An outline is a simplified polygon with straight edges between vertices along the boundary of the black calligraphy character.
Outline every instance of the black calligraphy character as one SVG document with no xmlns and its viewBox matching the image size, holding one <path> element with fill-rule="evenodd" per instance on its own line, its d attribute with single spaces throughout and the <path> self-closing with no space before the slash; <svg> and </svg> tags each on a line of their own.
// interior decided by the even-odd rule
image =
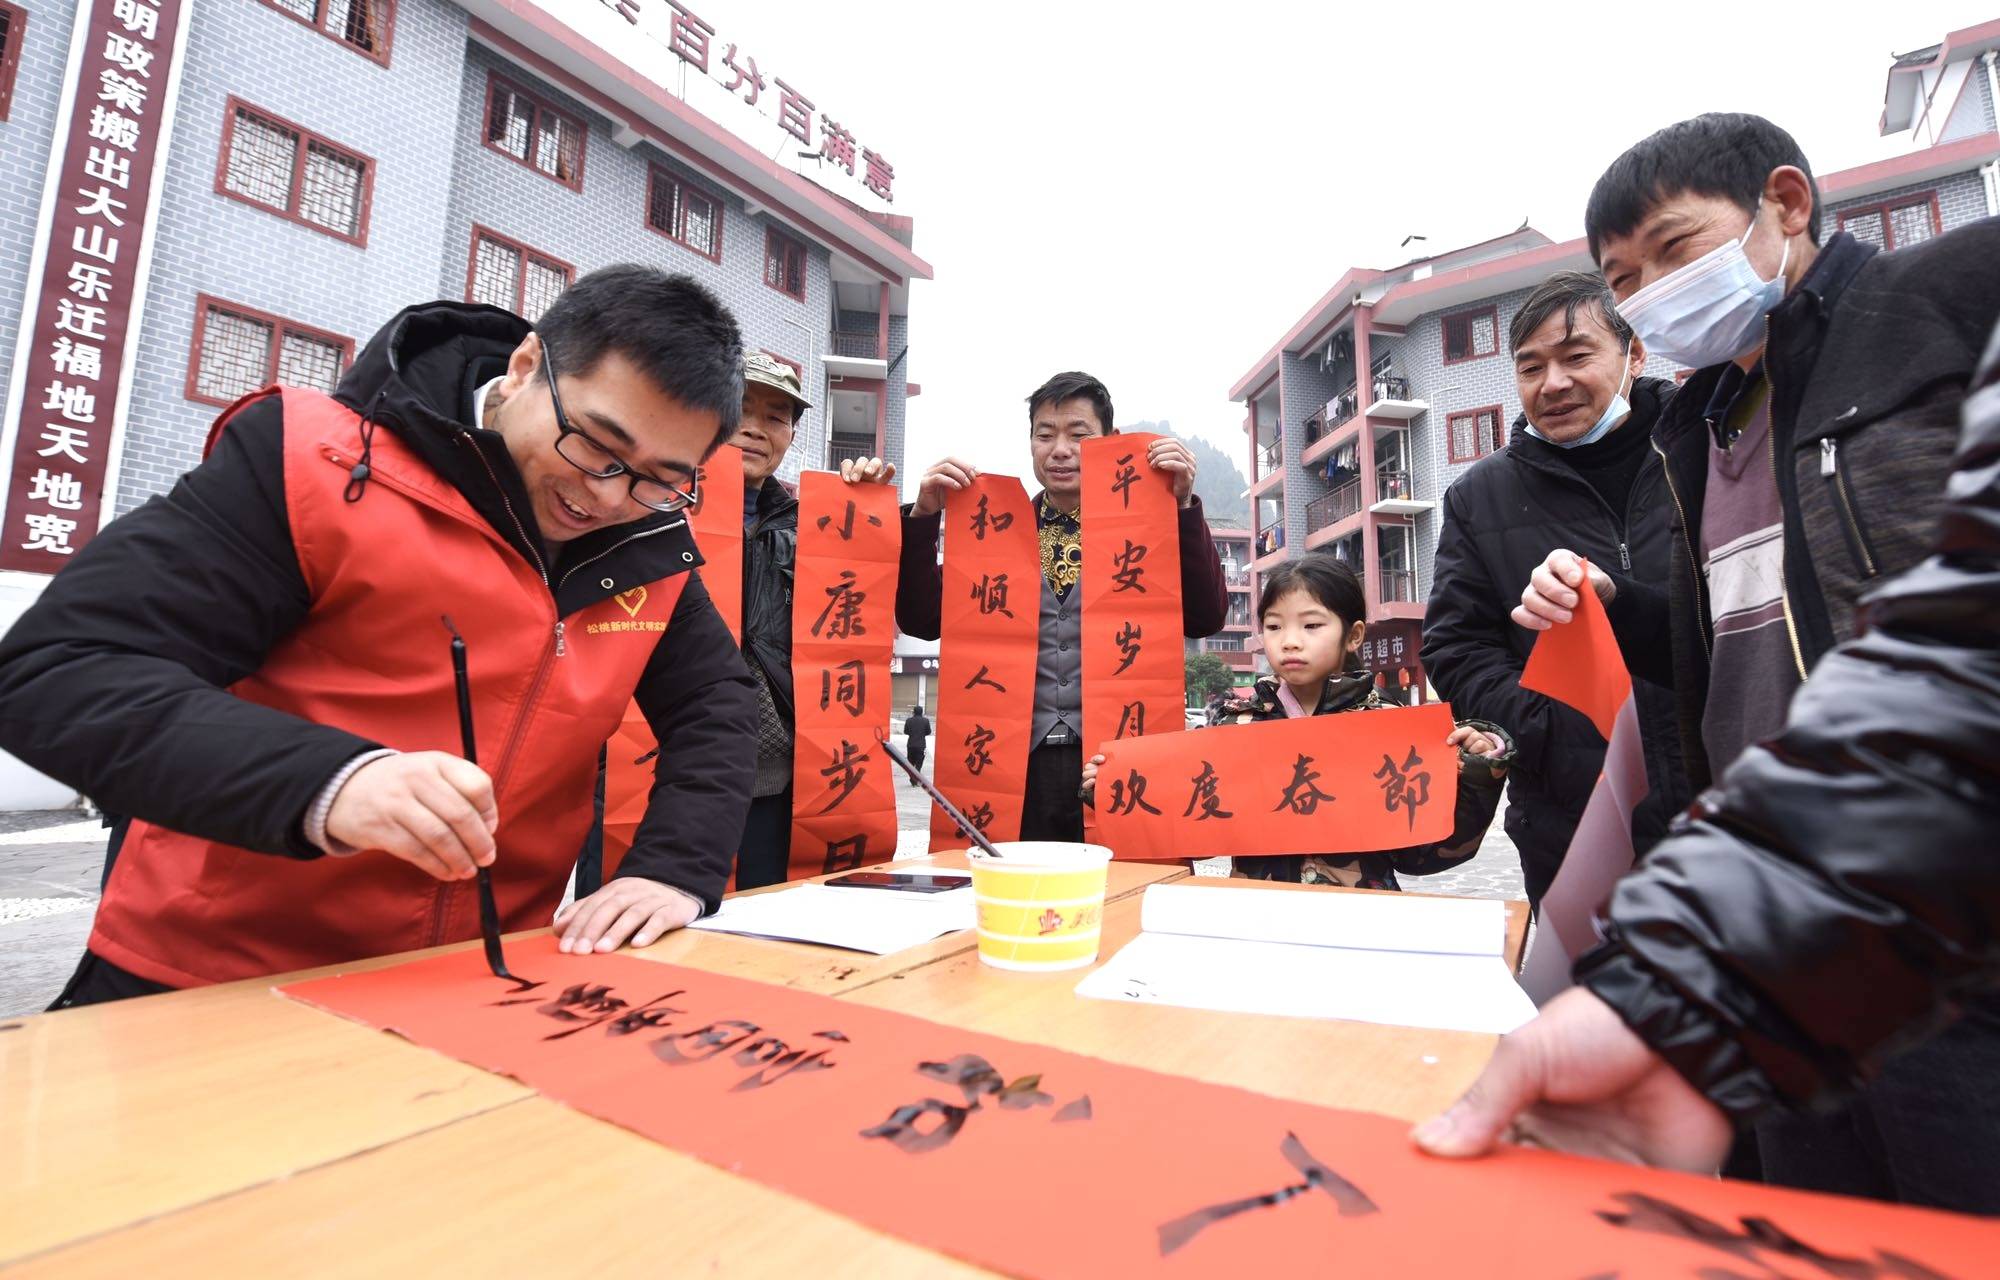
<svg viewBox="0 0 2000 1280">
<path fill-rule="evenodd" d="M 1129 770 L 1128 779 L 1111 781 L 1111 802 L 1108 812 L 1113 815 L 1129 815 L 1139 808 L 1157 816 L 1162 812 L 1144 799 L 1147 779 L 1135 770 Z"/>
<path fill-rule="evenodd" d="M 987 616 L 997 612 L 1010 619 L 1016 615 L 1007 607 L 1008 593 L 1008 574 L 1003 573 L 995 575 L 982 575 L 979 581 L 973 585 L 970 596 L 978 602 L 980 615 Z"/>
<path fill-rule="evenodd" d="M 843 540 L 851 541 L 857 505 L 851 499 L 845 503 L 844 521 L 836 531 Z M 824 532 L 833 522 L 833 516 L 823 515 L 816 520 L 816 527 Z M 870 525 L 881 527 L 882 521 L 878 516 L 870 515 L 866 519 Z"/>
<path fill-rule="evenodd" d="M 1146 707 L 1142 700 L 1124 705 L 1121 710 L 1120 721 L 1113 739 L 1122 739 L 1129 736 L 1145 736 Z"/>
<path fill-rule="evenodd" d="M 1149 550 L 1148 546 L 1135 544 L 1126 538 L 1123 550 L 1114 554 L 1113 559 L 1117 567 L 1113 574 L 1114 582 L 1113 593 L 1135 590 L 1142 594 L 1147 592 L 1141 581 L 1145 571 L 1138 566 L 1145 558 Z"/>
<path fill-rule="evenodd" d="M 652 1051 L 657 1058 L 671 1065 L 703 1061 L 729 1053 L 761 1034 L 762 1028 L 757 1024 L 740 1020 L 721 1020 L 692 1031 L 661 1039 L 653 1043 Z"/>
<path fill-rule="evenodd" d="M 1618 1228 L 1684 1240 L 1731 1256 L 1749 1265 L 1767 1268 L 1772 1276 L 1779 1272 L 1759 1254 L 1768 1253 L 1809 1264 L 1817 1274 L 1861 1280 L 1950 1280 L 1942 1273 L 1903 1255 L 1877 1249 L 1875 1258 L 1829 1254 L 1791 1235 L 1766 1217 L 1742 1217 L 1740 1230 L 1648 1194 L 1617 1193 L 1611 1197 L 1627 1206 L 1627 1212 L 1597 1211 L 1598 1218 Z M 1701 1275 L 1734 1275 L 1726 1271 L 1702 1271 Z"/>
<path fill-rule="evenodd" d="M 1218 792 L 1219 778 L 1210 762 L 1203 760 L 1201 773 L 1191 779 L 1193 788 L 1184 817 L 1195 816 L 1195 810 L 1198 804 L 1202 812 L 1196 817 L 1197 821 L 1213 818 L 1232 818 L 1234 813 L 1221 808 L 1221 799 Z"/>
<path fill-rule="evenodd" d="M 979 830 L 983 833 L 991 823 L 995 815 L 991 802 L 981 802 L 964 811 L 967 819 Z"/>
<path fill-rule="evenodd" d="M 811 631 L 815 637 L 821 636 L 823 627 L 827 638 L 841 639 L 867 634 L 860 610 L 867 597 L 867 593 L 853 589 L 858 578 L 852 570 L 842 570 L 839 581 L 824 590 L 830 601 L 813 624 Z"/>
<path fill-rule="evenodd" d="M 1295 763 L 1293 776 L 1274 812 L 1288 810 L 1303 816 L 1312 816 L 1321 801 L 1333 801 L 1336 797 L 1319 789 L 1316 784 L 1320 774 L 1311 768 L 1315 759 L 1300 753 Z"/>
<path fill-rule="evenodd" d="M 1127 453 L 1117 460 L 1118 471 L 1111 487 L 1113 492 L 1122 497 L 1124 509 L 1129 510 L 1130 504 L 1130 490 L 1138 482 L 1138 471 L 1132 464 L 1135 454 Z"/>
<path fill-rule="evenodd" d="M 1121 650 L 1122 661 L 1112 674 L 1121 674 L 1131 666 L 1140 654 L 1141 648 L 1139 642 L 1143 634 L 1143 628 L 1127 620 L 1113 639 Z"/>
<path fill-rule="evenodd" d="M 957 1136 L 970 1112 L 969 1108 L 927 1098 L 918 1103 L 904 1105 L 895 1109 L 886 1121 L 859 1132 L 863 1138 L 886 1138 L 905 1153 L 920 1154 L 946 1146 Z M 928 1129 L 918 1129 L 917 1122 L 928 1113 L 942 1118 Z"/>
<path fill-rule="evenodd" d="M 614 995 L 608 985 L 575 984 L 567 988 L 554 1000 L 538 1008 L 535 1012 L 560 1022 L 576 1024 L 546 1036 L 545 1040 L 561 1039 L 591 1028 L 611 1023 L 607 1034 L 618 1035 L 628 1034 L 644 1025 L 660 1025 L 672 1014 L 685 1011 L 662 1006 L 663 1002 L 685 992 L 679 990 L 659 996 L 635 1008 L 622 998 Z"/>
<path fill-rule="evenodd" d="M 968 690 L 978 686 L 989 687 L 1003 695 L 1008 690 L 1002 685 L 989 677 L 990 668 L 983 664 L 977 673 L 963 686 Z"/>
<path fill-rule="evenodd" d="M 843 739 L 829 766 L 819 771 L 821 776 L 828 779 L 827 791 L 838 793 L 818 812 L 822 815 L 832 812 L 851 794 L 865 777 L 866 769 L 860 766 L 871 758 L 869 754 L 860 750 L 856 745 Z"/>
<path fill-rule="evenodd" d="M 997 738 L 997 734 L 983 725 L 975 724 L 973 731 L 965 736 L 963 745 L 969 748 L 964 762 L 971 773 L 976 777 L 994 762 L 987 749 Z"/>
<path fill-rule="evenodd" d="M 1020 1077 L 1010 1083 L 982 1055 L 961 1054 L 946 1062 L 926 1062 L 919 1064 L 918 1073 L 960 1088 L 969 1110 L 979 1110 L 981 1097 L 992 1096 L 1003 1110 L 1022 1110 L 1044 1105 L 1053 1105 L 1054 1097 L 1039 1090 L 1041 1076 L 1037 1074 Z"/>
<path fill-rule="evenodd" d="M 866 864 L 868 837 L 866 833 L 860 833 L 848 838 L 828 841 L 822 874 L 827 874 L 856 869 Z"/>
<path fill-rule="evenodd" d="M 765 1037 L 739 1049 L 733 1057 L 737 1066 L 758 1068 L 754 1073 L 733 1086 L 732 1093 L 765 1088 L 791 1074 L 832 1069 L 839 1064 L 826 1060 L 829 1050 L 820 1050 L 810 1054 L 801 1049 L 793 1049 L 777 1037 Z"/>
<path fill-rule="evenodd" d="M 1404 762 L 1399 768 L 1388 754 L 1384 753 L 1382 766 L 1372 775 L 1380 781 L 1384 792 L 1385 811 L 1392 813 L 1399 804 L 1406 809 L 1410 828 L 1413 830 L 1416 811 L 1429 801 L 1428 790 L 1430 778 L 1428 771 L 1412 773 L 1424 763 L 1412 745 Z"/>
<path fill-rule="evenodd" d="M 822 689 L 819 705 L 823 711 L 833 705 L 841 705 L 853 717 L 860 717 L 866 713 L 866 666 L 863 661 L 855 660 L 821 671 Z"/>
<path fill-rule="evenodd" d="M 1340 1217 L 1364 1216 L 1378 1212 L 1378 1206 L 1356 1186 L 1313 1156 L 1294 1133 L 1288 1133 L 1280 1148 L 1285 1160 L 1303 1175 L 1303 1182 L 1283 1186 L 1274 1192 L 1208 1206 L 1158 1227 L 1158 1239 L 1161 1256 L 1166 1256 L 1185 1246 L 1209 1225 L 1252 1210 L 1279 1205 L 1318 1188 L 1335 1201 Z"/>
<path fill-rule="evenodd" d="M 989 527 L 996 532 L 1003 532 L 1010 528 L 1015 518 L 1013 513 L 1009 512 L 993 515 L 989 514 L 989 497 L 983 493 L 978 498 L 977 508 L 971 522 L 971 527 L 976 539 L 983 541 Z"/>
</svg>

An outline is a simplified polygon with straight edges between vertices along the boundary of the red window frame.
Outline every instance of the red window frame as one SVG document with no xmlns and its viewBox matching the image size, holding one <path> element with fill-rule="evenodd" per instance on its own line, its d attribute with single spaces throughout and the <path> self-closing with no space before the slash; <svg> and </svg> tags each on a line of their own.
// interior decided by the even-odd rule
<svg viewBox="0 0 2000 1280">
<path fill-rule="evenodd" d="M 1874 214 L 1880 215 L 1884 234 L 1884 252 L 1891 251 L 1899 247 L 1895 242 L 1892 213 L 1916 206 L 1929 206 L 1933 238 L 1943 234 L 1940 203 L 1936 189 L 1869 205 L 1840 210 L 1836 214 L 1836 231 L 1845 230 L 1848 220 Z"/>
<path fill-rule="evenodd" d="M 292 332 L 340 347 L 342 375 L 352 367 L 356 345 L 353 338 L 292 320 L 213 295 L 199 294 L 196 299 L 196 315 L 184 393 L 187 400 L 219 407 L 227 407 L 234 402 L 209 395 L 199 390 L 200 363 L 207 322 L 211 309 L 222 310 L 247 320 L 272 325 L 273 341 L 261 387 L 275 384 L 286 332 Z"/>
<path fill-rule="evenodd" d="M 1448 314 L 1442 318 L 1440 336 L 1442 362 L 1447 365 L 1488 358 L 1499 354 L 1499 330 L 1496 305 Z M 1491 319 L 1494 344 L 1493 350 L 1483 352 L 1472 351 L 1472 321 L 1483 314 Z M 1463 320 L 1467 326 L 1467 347 L 1469 354 L 1456 357 L 1451 356 L 1448 336 L 1451 324 Z"/>
<path fill-rule="evenodd" d="M 226 100 L 225 119 L 214 184 L 216 193 L 267 212 L 336 239 L 366 248 L 376 161 L 369 156 L 232 95 Z M 230 188 L 227 182 L 229 162 L 240 113 L 247 113 L 298 135 L 291 184 L 285 207 L 277 206 Z M 363 165 L 356 234 L 349 234 L 308 219 L 299 212 L 306 172 L 308 148 L 315 144 Z"/>
<path fill-rule="evenodd" d="M 382 33 L 378 49 L 372 50 L 364 49 L 331 30 L 327 24 L 328 0 L 315 0 L 315 17 L 308 19 L 279 4 L 276 0 L 258 0 L 262 4 L 283 16 L 318 33 L 357 54 L 384 67 L 389 65 L 395 22 L 396 0 L 381 0 L 383 10 Z M 353 0 L 358 4 L 369 0 Z"/>
<path fill-rule="evenodd" d="M 804 371 L 803 366 L 800 362 L 766 349 L 760 349 L 762 353 L 787 366 L 799 377 L 802 387 L 804 382 Z"/>
<path fill-rule="evenodd" d="M 5 45 L 0 48 L 0 122 L 5 122 L 9 117 L 12 96 L 28 19 L 28 13 L 16 4 L 0 0 L 0 14 L 7 18 Z"/>
<path fill-rule="evenodd" d="M 1503 406 L 1496 404 L 1447 414 L 1446 433 L 1448 461 L 1454 464 L 1475 461 L 1505 446 L 1505 434 Z M 1457 447 L 1456 423 L 1466 419 L 1473 419 L 1475 452 L 1462 456 Z M 1491 440 L 1484 438 L 1478 425 L 1478 418 L 1488 414 L 1492 416 L 1494 426 Z"/>
<path fill-rule="evenodd" d="M 724 201 L 711 191 L 687 180 L 657 164 L 649 164 L 644 221 L 647 229 L 697 254 L 719 264 L 721 260 L 724 216 Z M 713 212 L 713 252 L 704 250 L 690 243 L 684 236 L 684 215 L 672 232 L 663 229 L 654 222 L 654 196 L 660 182 L 672 183 L 680 192 L 691 192 L 710 202 Z"/>
<path fill-rule="evenodd" d="M 766 286 L 802 302 L 806 300 L 806 284 L 808 260 L 806 246 L 804 242 L 774 227 L 767 227 L 762 277 Z M 799 289 L 795 292 L 786 288 L 780 283 L 772 283 L 772 267 L 774 251 L 788 255 L 795 253 L 797 257 Z M 780 259 L 781 278 L 787 261 Z"/>
<path fill-rule="evenodd" d="M 576 280 L 574 265 L 482 225 L 474 224 L 469 245 L 465 296 L 468 302 L 473 302 L 478 263 L 478 244 L 483 237 L 521 254 L 522 270 L 515 286 L 514 304 L 511 309 L 517 315 L 524 315 L 528 260 L 532 258 L 563 271 L 566 288 Z"/>
<path fill-rule="evenodd" d="M 482 145 L 491 152 L 544 178 L 578 192 L 582 192 L 590 128 L 580 116 L 555 106 L 543 95 L 527 88 L 524 84 L 496 71 L 490 71 L 484 107 L 478 125 Z M 579 141 L 574 179 L 566 179 L 540 169 L 533 161 L 533 140 L 537 135 L 540 116 L 545 113 L 569 122 L 577 130 Z M 528 130 L 530 144 L 528 157 L 517 156 L 488 137 L 493 100 L 497 88 L 502 86 L 525 99 L 533 109 Z"/>
</svg>

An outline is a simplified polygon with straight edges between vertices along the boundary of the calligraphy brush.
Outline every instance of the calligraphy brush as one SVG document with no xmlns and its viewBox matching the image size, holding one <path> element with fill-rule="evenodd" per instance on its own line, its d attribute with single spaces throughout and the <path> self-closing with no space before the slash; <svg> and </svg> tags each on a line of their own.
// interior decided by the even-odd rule
<svg viewBox="0 0 2000 1280">
<path fill-rule="evenodd" d="M 481 928 L 486 960 L 494 975 L 515 982 L 521 981 L 507 969 L 502 948 L 499 918 L 489 867 L 480 865 L 476 870 Z M 466 645 L 448 615 L 443 615 L 443 624 L 452 637 L 451 650 L 462 742 L 463 755 L 468 762 L 476 764 L 476 749 L 466 657 Z"/>
<path fill-rule="evenodd" d="M 955 825 L 987 855 L 997 858 L 1004 857 L 994 844 L 958 809 L 942 793 L 888 738 L 885 732 L 877 729 L 878 743 L 895 763 L 901 767 L 917 785 L 927 792 L 935 803 Z"/>
</svg>

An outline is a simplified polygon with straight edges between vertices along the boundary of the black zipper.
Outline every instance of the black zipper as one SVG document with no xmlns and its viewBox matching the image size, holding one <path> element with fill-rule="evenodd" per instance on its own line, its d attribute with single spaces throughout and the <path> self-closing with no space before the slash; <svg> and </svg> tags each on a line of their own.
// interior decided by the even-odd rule
<svg viewBox="0 0 2000 1280">
<path fill-rule="evenodd" d="M 529 538 L 488 459 L 468 430 L 462 427 L 455 438 L 470 447 L 488 474 L 507 514 L 514 524 L 521 539 L 521 546 L 528 550 L 534 566 L 550 595 L 553 609 L 555 590 L 535 541 Z M 553 628 L 555 656 L 559 658 L 565 655 L 565 625 L 558 611 Z"/>
<path fill-rule="evenodd" d="M 1711 626 L 1706 598 L 1705 579 L 1700 560 L 1696 557 L 1692 532 L 1689 530 L 1686 512 L 1674 483 L 1668 455 L 1656 439 L 1650 445 L 1661 459 L 1664 479 L 1677 514 L 1690 567 L 1697 609 L 1697 633 L 1702 643 L 1705 659 L 1712 661 Z"/>
<path fill-rule="evenodd" d="M 1834 503 L 1840 512 L 1842 529 L 1857 571 L 1864 581 L 1879 576 L 1879 569 L 1860 513 L 1839 463 L 1838 442 L 1833 436 L 1821 438 L 1820 474 L 1825 480 Z"/>
</svg>

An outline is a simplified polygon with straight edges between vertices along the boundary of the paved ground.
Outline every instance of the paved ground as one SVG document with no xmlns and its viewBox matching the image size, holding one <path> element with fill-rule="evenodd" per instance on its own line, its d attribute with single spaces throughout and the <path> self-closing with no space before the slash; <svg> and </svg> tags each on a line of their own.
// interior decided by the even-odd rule
<svg viewBox="0 0 2000 1280">
<path fill-rule="evenodd" d="M 0 813 L 0 1017 L 43 1009 L 59 992 L 81 953 L 97 900 L 105 845 L 103 827 L 72 810 L 40 813 Z M 1496 817 L 1477 858 L 1452 871 L 1405 882 L 1409 889 L 1477 897 L 1522 898 L 1519 858 Z M 898 781 L 899 853 L 906 857 L 927 852 L 930 803 L 926 794 L 903 778 Z M 1227 860 L 1216 858 L 1197 865 L 1199 875 L 1227 875 Z"/>
</svg>

